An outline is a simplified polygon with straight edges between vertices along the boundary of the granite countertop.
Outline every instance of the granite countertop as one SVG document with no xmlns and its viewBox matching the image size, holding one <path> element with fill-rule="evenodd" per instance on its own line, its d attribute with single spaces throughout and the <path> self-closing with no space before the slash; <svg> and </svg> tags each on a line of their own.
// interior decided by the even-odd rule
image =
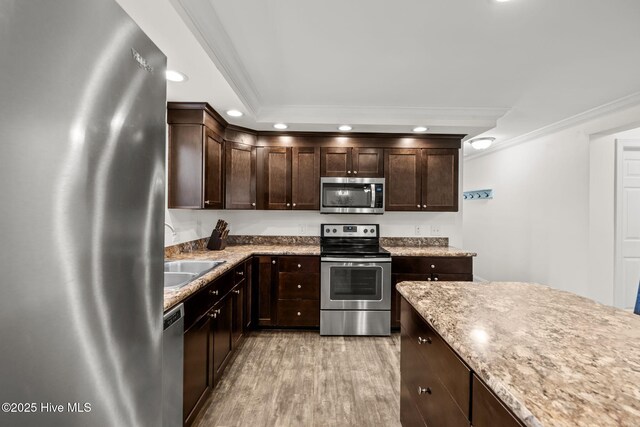
<svg viewBox="0 0 640 427">
<path fill-rule="evenodd" d="M 640 426 L 640 316 L 618 309 L 602 305 L 586 298 L 538 284 L 506 282 L 402 282 L 396 286 L 399 291 L 477 374 L 527 426 Z"/>
<path fill-rule="evenodd" d="M 241 262 L 254 255 L 320 255 L 320 245 L 290 244 L 249 244 L 229 246 L 223 251 L 196 250 L 171 255 L 168 260 L 192 259 L 213 260 L 223 260 L 227 261 L 213 270 L 178 290 L 164 290 L 164 307 L 165 311 L 183 301 L 213 280 L 235 267 Z M 474 256 L 477 254 L 448 246 L 439 247 L 431 246 L 396 246 L 384 248 L 390 251 L 392 256 Z"/>
</svg>

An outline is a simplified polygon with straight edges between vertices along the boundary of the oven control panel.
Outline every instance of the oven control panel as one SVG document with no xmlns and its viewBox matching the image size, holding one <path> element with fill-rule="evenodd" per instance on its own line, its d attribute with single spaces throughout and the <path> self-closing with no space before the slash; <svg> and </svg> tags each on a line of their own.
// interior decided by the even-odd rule
<svg viewBox="0 0 640 427">
<path fill-rule="evenodd" d="M 322 223 L 321 236 L 326 237 L 378 237 L 379 233 L 379 224 L 323 224 Z"/>
</svg>

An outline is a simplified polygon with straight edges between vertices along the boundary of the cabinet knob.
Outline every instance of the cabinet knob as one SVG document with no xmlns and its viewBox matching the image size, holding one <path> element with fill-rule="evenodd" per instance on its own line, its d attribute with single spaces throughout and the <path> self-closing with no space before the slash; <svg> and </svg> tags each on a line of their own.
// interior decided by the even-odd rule
<svg viewBox="0 0 640 427">
<path fill-rule="evenodd" d="M 427 208 L 427 205 L 425 204 L 422 205 L 423 208 Z"/>
<path fill-rule="evenodd" d="M 244 274 L 244 272 L 242 271 L 237 271 L 236 274 L 240 276 L 243 276 Z"/>
<path fill-rule="evenodd" d="M 439 280 L 437 276 L 433 278 L 434 281 L 438 281 Z"/>
<path fill-rule="evenodd" d="M 429 278 L 428 276 L 427 281 L 431 281 L 432 280 L 430 276 Z"/>
<path fill-rule="evenodd" d="M 297 267 L 300 268 L 301 268 L 301 264 L 297 264 Z"/>
<path fill-rule="evenodd" d="M 432 394 L 432 392 L 430 388 L 429 387 L 425 388 L 423 388 L 420 386 L 418 386 L 418 394 L 421 395 L 426 393 L 427 394 Z"/>
<path fill-rule="evenodd" d="M 357 171 L 353 171 L 354 175 L 355 174 L 359 173 Z"/>
<path fill-rule="evenodd" d="M 301 316 L 301 312 L 297 312 L 297 315 L 300 316 Z"/>
<path fill-rule="evenodd" d="M 296 207 L 296 203 L 293 203 L 293 207 Z"/>
<path fill-rule="evenodd" d="M 252 205 L 250 206 L 255 207 L 256 205 L 256 203 L 254 202 L 250 204 Z"/>
<path fill-rule="evenodd" d="M 216 311 L 215 309 L 215 313 L 220 314 L 221 313 L 221 309 L 217 309 Z"/>
<path fill-rule="evenodd" d="M 217 290 L 210 290 L 209 293 L 211 295 L 218 295 L 219 293 L 219 291 Z"/>
<path fill-rule="evenodd" d="M 286 206 L 289 207 L 290 205 L 290 203 L 286 203 Z"/>
<path fill-rule="evenodd" d="M 274 260 L 272 260 L 272 264 L 276 264 L 276 261 Z"/>
<path fill-rule="evenodd" d="M 419 204 L 418 203 L 417 208 L 420 208 L 422 206 Z"/>
<path fill-rule="evenodd" d="M 234 290 L 233 292 L 236 294 L 240 294 L 240 290 Z"/>
<path fill-rule="evenodd" d="M 210 312 L 206 314 L 211 318 L 215 318 L 217 317 L 217 313 L 213 312 Z"/>
<path fill-rule="evenodd" d="M 350 174 L 351 174 L 351 170 L 348 170 L 347 173 Z"/>
<path fill-rule="evenodd" d="M 429 337 L 426 338 L 418 337 L 418 343 L 421 344 L 428 343 L 426 344 L 431 344 L 432 342 L 431 338 Z"/>
<path fill-rule="evenodd" d="M 210 205 L 211 203 L 211 201 L 207 200 L 203 203 L 206 205 Z"/>
<path fill-rule="evenodd" d="M 434 264 L 431 264 L 430 266 L 432 269 L 436 267 Z"/>
<path fill-rule="evenodd" d="M 297 285 L 297 288 L 300 289 L 301 289 L 302 286 L 301 285 Z"/>
</svg>

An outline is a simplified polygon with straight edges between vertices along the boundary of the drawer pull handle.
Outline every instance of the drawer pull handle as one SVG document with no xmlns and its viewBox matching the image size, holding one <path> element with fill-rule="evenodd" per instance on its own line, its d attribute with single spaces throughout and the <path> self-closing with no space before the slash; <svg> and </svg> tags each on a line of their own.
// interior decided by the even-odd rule
<svg viewBox="0 0 640 427">
<path fill-rule="evenodd" d="M 427 339 L 420 337 L 418 337 L 418 343 L 421 344 L 427 343 L 428 344 L 432 344 L 432 341 L 430 337 L 425 338 Z"/>
<path fill-rule="evenodd" d="M 237 271 L 236 274 L 240 276 L 243 276 L 244 274 L 244 272 L 242 271 Z"/>
<path fill-rule="evenodd" d="M 213 312 L 210 312 L 206 314 L 211 318 L 215 318 L 214 319 L 217 317 L 217 313 Z"/>
<path fill-rule="evenodd" d="M 423 388 L 420 386 L 418 386 L 418 394 L 421 395 L 426 393 L 427 394 L 432 394 L 432 390 L 428 387 L 427 388 Z"/>
<path fill-rule="evenodd" d="M 217 309 L 216 311 L 215 309 L 215 313 L 220 314 L 221 313 L 221 309 Z"/>
<path fill-rule="evenodd" d="M 219 291 L 217 290 L 210 290 L 209 293 L 211 295 L 216 295 L 216 297 L 219 293 Z"/>
<path fill-rule="evenodd" d="M 297 315 L 300 316 L 301 316 L 301 312 L 297 312 Z"/>
<path fill-rule="evenodd" d="M 236 294 L 240 294 L 240 290 L 234 290 L 233 292 Z"/>
</svg>

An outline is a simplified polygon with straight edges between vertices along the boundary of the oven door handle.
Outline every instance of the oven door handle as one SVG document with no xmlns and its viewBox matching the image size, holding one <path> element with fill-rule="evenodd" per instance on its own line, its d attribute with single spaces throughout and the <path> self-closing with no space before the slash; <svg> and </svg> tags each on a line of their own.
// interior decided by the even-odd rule
<svg viewBox="0 0 640 427">
<path fill-rule="evenodd" d="M 360 263 L 364 264 L 379 263 L 390 263 L 392 258 L 349 258 L 327 257 L 321 258 L 321 262 L 326 262 L 349 263 Z"/>
</svg>

